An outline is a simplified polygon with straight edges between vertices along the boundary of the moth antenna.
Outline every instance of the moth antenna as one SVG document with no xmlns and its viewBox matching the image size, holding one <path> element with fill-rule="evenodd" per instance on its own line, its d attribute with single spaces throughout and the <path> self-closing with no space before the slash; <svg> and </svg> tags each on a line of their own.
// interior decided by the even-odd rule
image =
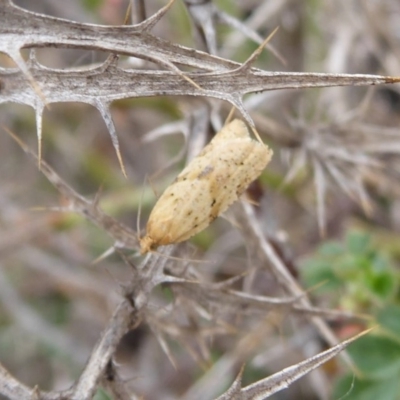
<svg viewBox="0 0 400 400">
<path fill-rule="evenodd" d="M 240 67 L 235 70 L 238 71 L 245 71 L 251 68 L 254 63 L 260 55 L 267 44 L 273 37 L 278 30 L 279 26 L 275 28 L 261 44 L 250 56 Z"/>
<path fill-rule="evenodd" d="M 156 189 L 153 184 L 152 180 L 154 176 L 156 176 L 161 172 L 156 172 L 156 175 L 154 175 L 154 174 L 150 177 L 146 177 L 146 179 L 147 179 L 152 190 L 155 196 L 155 197 L 159 197 Z"/>
<path fill-rule="evenodd" d="M 165 176 L 165 170 L 171 166 L 170 162 L 168 161 L 167 165 L 163 167 L 161 167 L 151 174 L 148 178 L 149 183 L 156 197 L 157 197 L 157 192 L 152 183 L 153 180 L 157 179 L 161 174 L 162 177 L 163 173 Z M 181 154 L 180 153 L 179 156 L 181 156 L 179 162 L 182 158 Z M 175 163 L 177 162 L 175 161 L 174 161 Z"/>
<path fill-rule="evenodd" d="M 136 224 L 137 233 L 139 244 L 141 240 L 140 233 L 140 223 L 142 207 L 143 200 L 144 194 L 144 185 L 143 183 L 142 187 L 140 199 L 138 209 Z M 144 182 L 145 182 L 147 178 L 145 176 Z"/>
</svg>

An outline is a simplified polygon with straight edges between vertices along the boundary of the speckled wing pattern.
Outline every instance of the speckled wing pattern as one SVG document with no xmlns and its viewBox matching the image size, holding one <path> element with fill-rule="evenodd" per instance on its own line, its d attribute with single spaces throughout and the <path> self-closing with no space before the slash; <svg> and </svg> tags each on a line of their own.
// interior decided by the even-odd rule
<svg viewBox="0 0 400 400">
<path fill-rule="evenodd" d="M 158 246 L 181 242 L 187 239 L 206 228 L 211 222 L 228 208 L 262 172 L 272 157 L 272 151 L 265 145 L 252 139 L 243 121 L 236 119 L 225 126 L 202 151 L 199 155 L 192 160 L 161 196 L 151 212 L 146 229 L 146 234 L 140 241 L 142 254 L 155 250 Z"/>
</svg>

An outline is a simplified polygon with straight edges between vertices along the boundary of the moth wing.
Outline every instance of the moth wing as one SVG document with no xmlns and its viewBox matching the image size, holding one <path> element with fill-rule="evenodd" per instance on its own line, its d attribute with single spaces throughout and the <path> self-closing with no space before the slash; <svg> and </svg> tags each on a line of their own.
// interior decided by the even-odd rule
<svg viewBox="0 0 400 400">
<path fill-rule="evenodd" d="M 218 165 L 217 164 L 220 159 L 228 159 L 233 156 L 234 162 L 236 159 L 240 160 L 243 156 L 240 147 L 243 146 L 254 146 L 256 149 L 261 147 L 266 149 L 267 147 L 251 139 L 247 128 L 243 121 L 235 119 L 220 130 L 206 147 L 202 151 L 199 155 L 194 158 L 188 165 L 178 176 L 176 179 L 177 181 L 197 178 L 198 174 L 211 168 Z M 222 168 L 226 168 L 225 164 Z"/>
<path fill-rule="evenodd" d="M 166 189 L 154 207 L 149 219 L 147 226 L 147 236 L 151 237 L 153 241 L 157 246 L 180 242 L 189 238 L 207 227 L 210 222 L 208 217 L 210 213 L 212 200 L 209 188 L 209 182 L 205 180 L 187 180 L 176 182 Z"/>
<path fill-rule="evenodd" d="M 213 173 L 213 177 L 209 180 L 213 182 L 210 188 L 214 202 L 212 210 L 212 214 L 214 218 L 226 210 L 241 195 L 251 182 L 255 180 L 261 173 L 271 159 L 272 153 L 268 147 L 253 140 L 238 139 L 227 143 L 223 147 L 223 153 L 217 146 L 215 149 L 215 157 L 219 157 L 217 163 L 218 167 Z"/>
<path fill-rule="evenodd" d="M 185 206 L 179 218 L 186 216 L 187 225 L 179 234 L 178 241 L 182 241 L 187 239 L 204 229 L 217 217 L 233 204 L 248 186 L 253 181 L 259 176 L 271 159 L 272 153 L 268 147 L 249 138 L 232 140 L 213 147 L 213 150 L 201 157 L 194 159 L 187 169 L 178 176 L 175 184 L 177 188 L 185 188 L 185 190 L 178 190 L 182 193 L 186 193 Z M 189 228 L 192 223 L 192 229 Z"/>
<path fill-rule="evenodd" d="M 225 142 L 241 138 L 250 138 L 249 132 L 245 123 L 241 120 L 235 119 L 223 127 L 214 137 L 210 143 L 216 144 L 219 142 Z"/>
<path fill-rule="evenodd" d="M 251 141 L 248 130 L 244 122 L 238 119 L 235 119 L 223 127 L 213 138 L 208 145 L 206 145 L 202 151 L 201 151 L 197 157 L 203 157 L 208 153 L 212 151 L 215 146 L 223 145 L 228 142 L 235 139 L 242 138 L 249 138 Z"/>
</svg>

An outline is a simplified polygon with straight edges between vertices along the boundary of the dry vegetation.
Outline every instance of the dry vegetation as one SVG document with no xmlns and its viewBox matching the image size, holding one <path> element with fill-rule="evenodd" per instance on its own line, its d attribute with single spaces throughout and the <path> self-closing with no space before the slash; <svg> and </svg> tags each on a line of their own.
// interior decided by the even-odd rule
<svg viewBox="0 0 400 400">
<path fill-rule="evenodd" d="M 327 368 L 316 368 L 343 350 L 338 328 L 356 324 L 358 333 L 368 325 L 363 316 L 344 310 L 331 310 L 304 291 L 299 276 L 300 260 L 328 238 L 341 237 L 348 228 L 361 223 L 393 233 L 400 229 L 399 207 L 400 95 L 396 76 L 400 74 L 400 3 L 395 0 L 372 1 L 342 0 L 315 1 L 279 0 L 202 1 L 176 0 L 174 4 L 153 0 L 132 0 L 131 16 L 123 26 L 128 1 L 0 0 L 0 163 L 0 398 L 19 399 L 258 399 L 329 399 L 333 380 L 353 364 L 345 351 Z M 241 201 L 192 240 L 140 257 L 138 241 L 156 197 L 221 127 L 233 104 L 237 115 L 253 126 L 274 150 L 274 160 Z M 254 50 L 278 25 L 279 29 L 260 55 Z M 30 14 L 15 5 L 41 14 Z M 7 135 L 5 127 L 18 137 Z"/>
</svg>

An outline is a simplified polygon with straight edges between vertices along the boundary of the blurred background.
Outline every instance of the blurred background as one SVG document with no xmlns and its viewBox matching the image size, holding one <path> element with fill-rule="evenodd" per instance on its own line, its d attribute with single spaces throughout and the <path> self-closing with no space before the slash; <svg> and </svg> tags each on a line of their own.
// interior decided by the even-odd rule
<svg viewBox="0 0 400 400">
<path fill-rule="evenodd" d="M 400 399 L 400 295 L 399 291 L 400 229 L 400 93 L 398 85 L 273 91 L 247 96 L 245 103 L 264 141 L 274 149 L 274 160 L 249 192 L 259 204 L 257 212 L 265 233 L 274 243 L 295 278 L 308 289 L 315 305 L 371 316 L 372 322 L 338 319 L 330 325 L 341 340 L 377 322 L 382 326 L 373 335 L 359 341 L 349 351 L 361 373 L 356 377 L 337 359 L 272 398 L 276 399 L 319 399 L 323 398 L 370 399 Z M 3 130 L 0 140 L 0 362 L 26 385 L 55 390 L 68 388 L 78 376 L 122 294 L 121 284 L 129 278 L 132 270 L 117 254 L 93 264 L 114 243 L 108 234 L 80 216 L 62 210 L 68 204 L 34 164 Z M 85 104 L 59 102 L 44 111 L 42 157 L 74 190 L 91 199 L 99 195 L 102 210 L 135 230 L 138 219 L 142 229 L 158 196 L 180 171 L 187 160 L 214 134 L 212 112 L 223 120 L 231 106 L 190 97 L 156 97 L 116 101 L 111 107 L 128 179 L 123 176 L 107 128 L 97 110 Z M 276 26 L 280 28 L 255 64 L 258 68 L 273 71 L 352 73 L 400 76 L 400 3 L 395 0 L 304 0 L 223 0 L 210 3 L 215 7 L 216 55 L 242 63 L 258 45 Z M 125 336 L 117 355 L 131 387 L 146 399 L 190 398 L 194 383 L 241 339 L 243 325 L 233 335 L 222 335 L 209 344 L 209 360 L 200 360 L 187 343 L 171 336 L 169 340 L 177 368 L 173 367 L 146 322 Z M 243 384 L 248 384 L 327 348 L 306 319 L 281 314 L 277 320 L 271 318 L 248 358 Z M 226 220 L 221 217 L 189 243 L 193 256 L 215 261 L 212 267 L 204 265 L 206 276 L 216 281 L 246 272 L 246 256 L 243 236 Z M 113 25 L 123 25 L 129 1 L 111 0 L 30 1 L 14 0 L 15 4 L 29 10 L 79 22 Z M 183 1 L 178 0 L 151 32 L 173 43 L 210 51 Z M 47 48 L 36 50 L 39 63 L 52 68 L 75 68 L 103 62 L 109 54 L 91 51 Z M 8 127 L 36 151 L 37 147 L 34 110 L 17 104 L 0 105 L 0 125 Z M 256 292 L 267 296 L 279 295 L 272 277 L 260 271 L 253 279 Z M 118 64 L 125 68 L 157 68 L 152 64 L 143 66 L 139 60 L 121 57 Z M 165 2 L 153 0 L 144 2 L 147 17 L 157 11 Z M 155 297 L 164 305 L 172 301 L 168 288 L 160 288 Z M 204 121 L 203 135 L 193 136 L 193 126 Z M 12 69 L 12 61 L 0 54 L 0 66 Z M 95 400 L 109 399 L 107 392 L 99 390 Z"/>
</svg>

